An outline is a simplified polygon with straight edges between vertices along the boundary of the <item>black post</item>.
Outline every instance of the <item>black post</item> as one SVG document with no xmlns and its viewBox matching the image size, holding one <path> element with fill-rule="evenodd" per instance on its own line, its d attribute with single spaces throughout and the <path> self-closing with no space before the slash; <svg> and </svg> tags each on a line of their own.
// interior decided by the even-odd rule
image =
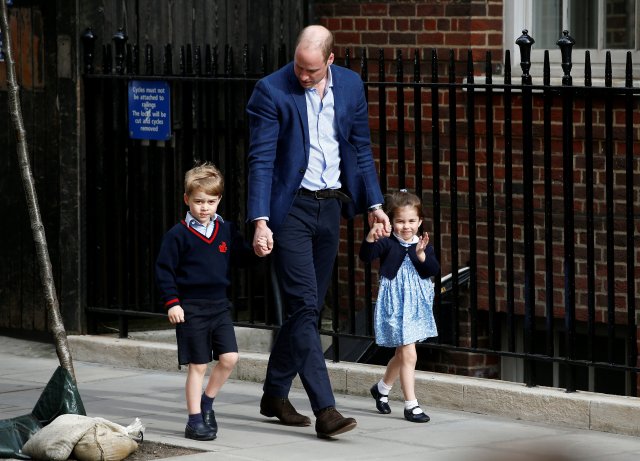
<svg viewBox="0 0 640 461">
<path fill-rule="evenodd" d="M 145 47 L 145 74 L 148 75 L 153 75 L 154 73 L 154 63 L 153 48 L 151 44 L 147 44 Z"/>
<path fill-rule="evenodd" d="M 585 50 L 585 78 L 584 85 L 586 89 L 585 94 L 584 112 L 585 116 L 585 168 L 587 228 L 587 310 L 588 314 L 587 323 L 588 348 L 587 353 L 587 360 L 596 361 L 596 337 L 595 278 L 595 241 L 594 218 L 594 161 L 593 156 L 594 152 L 593 133 L 593 92 L 589 89 L 592 85 L 592 74 L 589 50 Z"/>
<path fill-rule="evenodd" d="M 533 155 L 532 114 L 532 92 L 531 88 L 532 80 L 529 71 L 531 65 L 530 58 L 531 47 L 536 41 L 529 36 L 527 30 L 523 30 L 521 36 L 516 40 L 516 44 L 520 47 L 522 75 L 523 141 L 523 192 L 524 236 L 524 349 L 525 355 L 534 354 L 535 310 L 535 284 L 534 243 L 533 190 Z M 526 386 L 535 386 L 534 365 L 532 360 L 524 358 L 524 379 Z"/>
<path fill-rule="evenodd" d="M 402 50 L 398 49 L 396 53 L 396 91 L 397 99 L 396 103 L 397 131 L 397 155 L 399 188 L 402 189 L 406 188 L 406 173 L 405 144 L 404 140 L 405 132 L 405 123 L 404 110 L 405 106 L 404 97 L 404 92 L 403 79 L 404 81 L 402 54 Z"/>
<path fill-rule="evenodd" d="M 85 74 L 92 74 L 94 70 L 93 62 L 94 56 L 95 43 L 97 36 L 93 32 L 92 27 L 88 27 L 82 35 L 81 38 L 83 46 L 83 54 L 84 70 Z M 1 40 L 0 41 L 0 56 L 2 52 Z"/>
<path fill-rule="evenodd" d="M 372 289 L 372 281 L 371 264 L 366 263 L 364 268 L 365 300 L 365 304 L 364 314 L 366 319 L 365 324 L 365 334 L 369 335 L 373 335 L 373 321 L 372 308 L 373 304 Z M 360 60 L 360 75 L 364 85 L 365 97 L 368 102 L 369 100 L 369 86 L 367 83 L 369 79 L 368 68 L 367 48 L 362 46 Z M 363 214 L 363 220 L 365 228 L 365 233 L 369 230 L 366 211 Z"/>
<path fill-rule="evenodd" d="M 505 55 L 504 80 L 504 97 L 505 123 L 504 127 L 505 133 L 505 178 L 504 193 L 505 197 L 506 255 L 506 284 L 507 318 L 508 351 L 515 352 L 516 348 L 515 343 L 515 321 L 514 290 L 514 263 L 513 256 L 514 252 L 513 233 L 513 171 L 512 160 L 513 156 L 512 101 L 512 92 L 511 67 L 510 50 L 506 50 Z"/>
<path fill-rule="evenodd" d="M 553 220 L 553 197 L 552 140 L 551 133 L 553 97 L 553 90 L 550 86 L 551 75 L 549 53 L 546 49 L 544 53 L 543 76 L 543 123 L 544 191 L 544 226 L 545 258 L 545 319 L 546 341 L 546 352 L 548 356 L 554 356 L 555 339 L 554 316 L 554 283 Z"/>
<path fill-rule="evenodd" d="M 457 134 L 457 100 L 456 85 L 455 54 L 453 50 L 450 50 L 449 57 L 448 114 L 449 112 L 449 165 L 451 230 L 450 228 L 451 251 L 452 295 L 455 304 L 452 311 L 453 335 L 454 345 L 460 346 L 460 328 L 459 319 L 460 307 L 458 303 L 459 297 L 459 275 L 458 271 L 459 267 L 458 210 L 458 160 L 457 143 L 458 139 Z"/>
<path fill-rule="evenodd" d="M 562 62 L 562 67 L 564 74 L 562 80 L 563 86 L 572 86 L 572 78 L 570 74 L 572 66 L 571 56 L 572 52 L 572 48 L 576 41 L 570 36 L 568 31 L 565 30 L 562 32 L 563 36 L 557 41 L 557 45 L 561 48 Z"/>
<path fill-rule="evenodd" d="M 200 76 L 202 75 L 202 62 L 201 49 L 200 45 L 196 45 L 194 53 L 194 71 L 195 75 Z"/>
<path fill-rule="evenodd" d="M 494 114 L 492 70 L 492 61 L 491 52 L 487 50 L 485 60 L 486 104 L 486 176 L 487 222 L 488 226 L 487 233 L 488 239 L 487 246 L 488 250 L 487 263 L 489 281 L 489 334 L 490 346 L 492 350 L 499 350 L 499 344 L 496 309 L 496 275 L 495 238 L 496 234 L 495 227 L 494 164 Z M 470 286 L 473 298 L 477 299 L 476 287 L 477 273 L 477 267 L 472 264 Z M 470 175 L 474 176 L 474 170 L 470 170 Z M 472 308 L 476 309 L 476 303 L 472 303 Z"/>
<path fill-rule="evenodd" d="M 186 66 L 185 71 L 187 75 L 193 75 L 193 55 L 192 46 L 191 44 L 187 44 L 186 49 Z"/>
<path fill-rule="evenodd" d="M 478 347 L 478 329 L 477 290 L 474 289 L 474 283 L 476 279 L 477 259 L 477 230 L 476 225 L 477 219 L 476 196 L 476 133 L 475 129 L 476 125 L 475 114 L 475 89 L 473 55 L 470 49 L 467 52 L 467 104 L 466 108 L 467 124 L 467 140 L 468 160 L 469 164 L 468 171 L 468 192 L 469 214 L 469 242 L 470 272 L 471 282 L 469 314 L 470 345 L 474 349 Z M 491 111 L 487 106 L 486 114 L 488 118 Z M 487 104 L 490 98 L 487 96 Z M 491 236 L 487 238 L 491 242 Z M 493 276 L 489 271 L 489 277 Z"/>
<path fill-rule="evenodd" d="M 434 248 L 437 260 L 442 262 L 441 253 L 441 204 L 439 180 L 440 174 L 440 133 L 439 128 L 440 122 L 439 113 L 440 109 L 439 96 L 438 59 L 436 50 L 432 48 L 431 55 L 431 133 L 432 141 L 431 146 L 432 166 L 433 220 L 433 232 L 435 235 Z M 437 314 L 436 322 L 441 321 L 441 296 L 436 296 L 434 300 L 434 310 Z M 446 334 L 439 336 L 438 342 L 443 344 L 443 337 L 448 338 L 453 335 L 453 326 L 451 325 Z M 436 286 L 437 289 L 440 282 L 439 279 Z M 441 293 L 438 289 L 437 293 Z"/>
<path fill-rule="evenodd" d="M 111 74 L 112 70 L 112 58 L 111 45 L 109 44 L 103 44 L 103 74 L 107 74 L 105 75 Z"/>
<path fill-rule="evenodd" d="M 421 94 L 422 92 L 420 84 L 421 79 L 420 74 L 420 58 L 419 51 L 415 49 L 413 62 L 414 76 L 413 80 L 415 84 L 413 88 L 414 92 L 414 156 L 416 181 L 415 194 L 422 198 L 423 165 L 422 148 L 422 113 L 421 106 L 422 102 Z"/>
<path fill-rule="evenodd" d="M 173 61 L 171 44 L 167 44 L 164 49 L 163 68 L 163 74 L 166 75 L 170 75 L 173 73 L 172 68 Z"/>
<path fill-rule="evenodd" d="M 380 47 L 378 58 L 378 71 L 380 84 L 378 85 L 379 109 L 379 151 L 380 185 L 383 193 L 387 193 L 387 186 L 388 182 L 387 173 L 387 125 L 387 109 L 386 98 L 385 73 L 384 50 Z"/>
<path fill-rule="evenodd" d="M 573 209 L 574 205 L 573 178 L 574 171 L 573 152 L 573 98 L 572 79 L 570 72 L 572 67 L 571 54 L 575 41 L 566 30 L 556 44 L 561 48 L 562 58 L 562 67 L 564 74 L 562 79 L 563 121 L 563 193 L 564 215 L 564 287 L 566 350 L 566 358 L 572 361 L 575 357 L 575 252 L 574 229 L 574 216 Z M 567 364 L 566 373 L 566 392 L 572 392 L 576 391 L 575 378 L 575 367 Z"/>
<path fill-rule="evenodd" d="M 205 75 L 209 77 L 213 75 L 212 60 L 212 49 L 210 44 L 206 44 L 205 47 L 204 67 L 204 71 Z"/>
<path fill-rule="evenodd" d="M 607 362 L 614 363 L 614 348 L 616 317 L 615 313 L 616 307 L 615 259 L 614 222 L 614 118 L 613 109 L 612 72 L 611 53 L 607 50 L 605 64 L 605 85 L 606 89 L 604 105 L 605 143 L 604 142 L 605 162 L 606 241 L 607 279 Z"/>
<path fill-rule="evenodd" d="M 121 75 L 124 74 L 125 68 L 125 51 L 126 47 L 127 37 L 123 31 L 123 28 L 119 28 L 118 32 L 115 33 L 112 38 L 114 42 L 115 50 L 115 69 L 116 73 Z"/>
<path fill-rule="evenodd" d="M 625 82 L 626 95 L 625 100 L 625 166 L 626 188 L 625 199 L 626 219 L 626 274 L 627 296 L 627 366 L 637 367 L 638 350 L 637 341 L 637 330 L 635 285 L 636 281 L 635 277 L 634 210 L 634 126 L 633 121 L 634 113 L 634 94 L 630 90 L 633 86 L 631 51 L 628 51 L 626 57 Z M 626 377 L 630 395 L 637 396 L 637 373 L 629 372 Z"/>
</svg>

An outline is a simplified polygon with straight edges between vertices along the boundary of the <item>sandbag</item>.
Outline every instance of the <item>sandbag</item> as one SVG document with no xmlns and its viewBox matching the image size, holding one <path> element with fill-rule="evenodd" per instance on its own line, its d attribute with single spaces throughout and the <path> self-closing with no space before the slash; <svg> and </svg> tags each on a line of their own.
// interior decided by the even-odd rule
<svg viewBox="0 0 640 461">
<path fill-rule="evenodd" d="M 137 450 L 138 446 L 137 442 L 130 438 L 124 431 L 120 430 L 121 426 L 116 429 L 114 424 L 107 421 L 105 422 L 98 422 L 90 429 L 85 433 L 75 446 L 73 450 L 73 457 L 79 461 L 119 461 L 125 458 Z"/>
<path fill-rule="evenodd" d="M 135 439 L 142 440 L 144 427 L 138 418 L 131 425 L 124 427 L 100 417 L 93 418 L 80 415 L 61 415 L 30 438 L 24 445 L 22 452 L 35 459 L 41 460 L 64 461 L 72 455 L 79 461 L 119 461 L 125 458 L 138 449 L 138 445 Z"/>
<path fill-rule="evenodd" d="M 88 430 L 95 425 L 94 419 L 86 416 L 80 415 L 66 414 L 58 417 L 31 437 L 24 445 L 22 449 L 23 453 L 38 460 L 64 461 L 68 459 L 77 443 Z"/>
</svg>

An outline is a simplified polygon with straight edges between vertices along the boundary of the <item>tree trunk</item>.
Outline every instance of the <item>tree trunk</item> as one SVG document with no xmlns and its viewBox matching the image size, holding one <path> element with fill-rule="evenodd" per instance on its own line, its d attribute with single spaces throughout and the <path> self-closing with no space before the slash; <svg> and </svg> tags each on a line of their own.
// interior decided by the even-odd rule
<svg viewBox="0 0 640 461">
<path fill-rule="evenodd" d="M 44 228 L 42 221 L 33 177 L 29 161 L 28 144 L 20 105 L 19 92 L 13 57 L 12 42 L 9 27 L 6 0 L 0 0 L 0 30 L 4 39 L 4 43 L 7 75 L 9 111 L 16 134 L 18 159 L 29 215 L 40 271 L 40 277 L 43 285 L 50 330 L 53 334 L 56 350 L 61 366 L 67 370 L 75 381 L 75 375 L 71 356 L 68 345 L 66 333 L 60 312 Z"/>
</svg>

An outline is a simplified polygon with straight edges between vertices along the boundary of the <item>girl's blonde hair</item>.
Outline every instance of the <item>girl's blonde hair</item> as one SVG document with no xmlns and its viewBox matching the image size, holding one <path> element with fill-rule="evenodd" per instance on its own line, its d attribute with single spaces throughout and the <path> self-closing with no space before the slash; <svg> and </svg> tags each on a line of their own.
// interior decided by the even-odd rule
<svg viewBox="0 0 640 461">
<path fill-rule="evenodd" d="M 198 163 L 191 169 L 186 172 L 184 186 L 186 195 L 189 196 L 194 192 L 201 191 L 209 195 L 222 195 L 224 190 L 224 179 L 221 172 L 216 166 L 209 162 L 205 162 L 200 164 Z"/>
<path fill-rule="evenodd" d="M 385 207 L 386 212 L 391 222 L 393 222 L 395 212 L 399 208 L 409 206 L 415 208 L 416 212 L 421 220 L 424 219 L 424 212 L 420 198 L 416 195 L 407 191 L 406 189 L 402 189 L 386 196 Z"/>
</svg>

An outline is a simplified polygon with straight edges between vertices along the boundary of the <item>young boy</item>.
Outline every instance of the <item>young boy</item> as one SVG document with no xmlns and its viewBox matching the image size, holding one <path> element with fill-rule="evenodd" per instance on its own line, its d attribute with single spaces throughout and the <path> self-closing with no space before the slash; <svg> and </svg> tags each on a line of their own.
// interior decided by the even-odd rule
<svg viewBox="0 0 640 461">
<path fill-rule="evenodd" d="M 185 175 L 184 203 L 190 208 L 185 218 L 166 233 L 163 239 L 156 264 L 156 281 L 171 323 L 176 325 L 179 365 L 188 364 L 185 392 L 189 417 L 185 430 L 185 438 L 200 440 L 214 440 L 217 436 L 217 424 L 213 407 L 213 400 L 231 373 L 238 360 L 238 350 L 226 290 L 230 282 L 228 271 L 231 259 L 248 257 L 252 252 L 231 224 L 226 222 L 216 212 L 221 200 L 224 187 L 224 180 L 220 171 L 209 162 L 193 167 Z M 203 393 L 202 388 L 208 363 L 214 359 L 218 361 L 211 373 Z"/>
</svg>

